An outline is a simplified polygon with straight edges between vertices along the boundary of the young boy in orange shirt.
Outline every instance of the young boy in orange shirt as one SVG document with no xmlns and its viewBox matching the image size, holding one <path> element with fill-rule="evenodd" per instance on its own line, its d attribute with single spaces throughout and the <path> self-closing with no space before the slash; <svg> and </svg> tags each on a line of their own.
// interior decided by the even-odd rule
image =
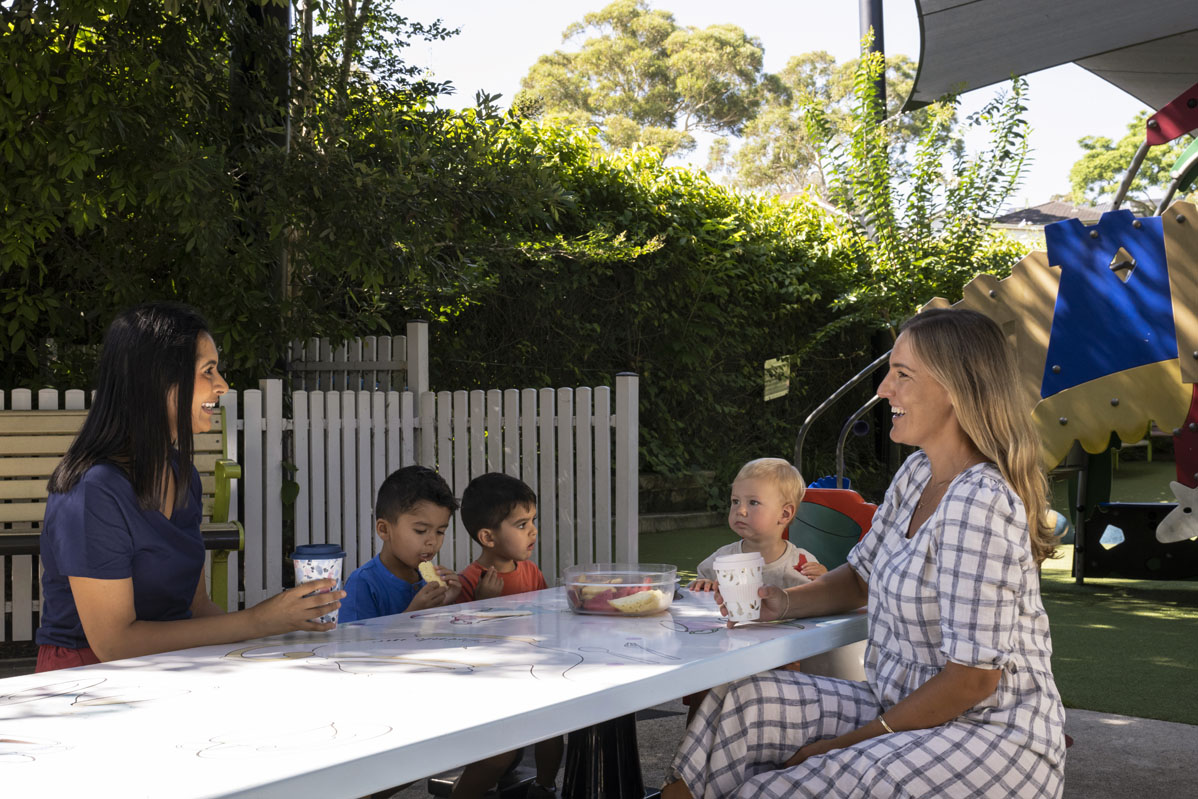
<svg viewBox="0 0 1198 799">
<path fill-rule="evenodd" d="M 462 590 L 459 601 L 486 599 L 548 588 L 543 574 L 531 558 L 537 538 L 536 518 L 536 495 L 529 486 L 518 479 L 502 473 L 490 473 L 479 476 L 469 483 L 462 495 L 461 517 L 468 534 L 483 550 L 478 559 L 460 573 Z"/>
<path fill-rule="evenodd" d="M 460 573 L 461 590 L 460 601 L 482 600 L 548 588 L 542 572 L 531 560 L 537 537 L 536 517 L 537 497 L 531 488 L 518 479 L 502 473 L 489 473 L 477 477 L 468 484 L 461 497 L 461 519 L 469 535 L 482 549 L 481 556 Z M 451 792 L 451 799 L 476 799 L 483 796 L 515 762 L 518 752 L 504 753 L 467 766 Z M 536 776 L 527 793 L 528 799 L 553 799 L 556 795 L 556 777 L 562 758 L 564 740 L 558 737 L 535 744 Z"/>
</svg>

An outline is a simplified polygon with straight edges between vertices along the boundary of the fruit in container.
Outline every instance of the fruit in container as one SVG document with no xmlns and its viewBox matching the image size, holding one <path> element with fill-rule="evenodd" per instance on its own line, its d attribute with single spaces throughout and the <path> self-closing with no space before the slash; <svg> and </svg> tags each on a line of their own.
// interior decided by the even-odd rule
<svg viewBox="0 0 1198 799">
<path fill-rule="evenodd" d="M 576 612 L 586 614 L 624 616 L 641 616 L 660 612 L 669 608 L 672 602 L 676 578 L 676 567 L 666 564 L 626 564 L 610 563 L 568 567 L 562 574 L 570 607 Z"/>
</svg>

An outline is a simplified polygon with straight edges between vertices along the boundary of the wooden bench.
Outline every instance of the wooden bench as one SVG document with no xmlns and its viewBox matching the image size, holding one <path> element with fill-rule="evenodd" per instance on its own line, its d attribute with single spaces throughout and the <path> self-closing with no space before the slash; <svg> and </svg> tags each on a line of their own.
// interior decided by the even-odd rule
<svg viewBox="0 0 1198 799">
<path fill-rule="evenodd" d="M 0 410 L 0 564 L 5 556 L 27 556 L 40 554 L 40 530 L 46 506 L 48 478 L 74 439 L 87 414 L 87 410 Z M 241 466 L 229 458 L 225 426 L 225 412 L 222 407 L 215 417 L 212 431 L 194 436 L 194 462 L 201 479 L 203 507 L 201 531 L 206 549 L 212 552 L 210 571 L 213 601 L 227 610 L 229 553 L 244 549 L 244 531 L 240 522 L 228 520 L 232 481 L 241 477 Z M 14 570 L 14 598 L 17 590 Z"/>
</svg>

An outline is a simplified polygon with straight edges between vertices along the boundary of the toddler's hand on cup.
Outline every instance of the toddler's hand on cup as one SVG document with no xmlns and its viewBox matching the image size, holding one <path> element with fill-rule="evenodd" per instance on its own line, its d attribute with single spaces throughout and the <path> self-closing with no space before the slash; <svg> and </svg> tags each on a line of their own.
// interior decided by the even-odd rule
<svg viewBox="0 0 1198 799">
<path fill-rule="evenodd" d="M 716 590 L 717 584 L 715 580 L 714 580 L 700 578 L 693 581 L 688 585 L 688 589 L 694 592 L 711 592 Z"/>
</svg>

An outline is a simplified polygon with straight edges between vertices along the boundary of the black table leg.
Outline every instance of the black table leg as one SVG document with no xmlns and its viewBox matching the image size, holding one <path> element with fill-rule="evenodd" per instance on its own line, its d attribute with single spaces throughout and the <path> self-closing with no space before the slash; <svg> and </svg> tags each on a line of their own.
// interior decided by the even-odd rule
<svg viewBox="0 0 1198 799">
<path fill-rule="evenodd" d="M 644 799 L 645 794 L 637 745 L 635 714 L 629 714 L 594 726 L 571 732 L 568 736 L 565 769 L 563 780 L 562 799 Z"/>
</svg>

